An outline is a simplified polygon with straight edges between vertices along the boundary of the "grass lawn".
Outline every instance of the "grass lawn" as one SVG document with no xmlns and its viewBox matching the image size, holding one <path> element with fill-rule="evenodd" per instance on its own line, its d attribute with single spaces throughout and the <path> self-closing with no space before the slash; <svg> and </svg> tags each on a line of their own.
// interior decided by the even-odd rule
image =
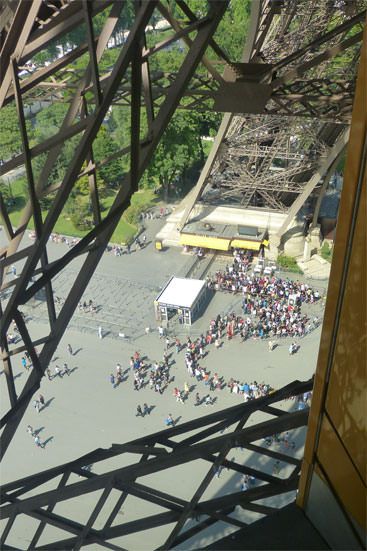
<svg viewBox="0 0 367 551">
<path fill-rule="evenodd" d="M 26 203 L 24 195 L 24 189 L 25 179 L 21 178 L 11 183 L 11 187 L 12 193 L 15 203 L 12 207 L 10 213 L 10 218 L 11 222 L 14 227 L 18 227 L 21 217 L 23 208 Z M 138 227 L 129 223 L 122 217 L 112 237 L 111 242 L 120 244 L 130 242 L 138 231 Z M 60 216 L 55 228 L 55 232 L 68 236 L 83 237 L 87 232 L 78 230 L 72 223 L 68 215 L 64 213 Z M 148 209 L 157 203 L 157 199 L 152 190 L 140 190 L 132 196 L 131 205 L 139 206 L 142 210 Z M 108 210 L 113 202 L 115 194 L 114 193 L 101 200 L 104 215 L 107 214 Z M 33 219 L 29 221 L 28 229 L 34 229 Z M 43 220 L 46 216 L 48 211 L 42 211 Z"/>
</svg>

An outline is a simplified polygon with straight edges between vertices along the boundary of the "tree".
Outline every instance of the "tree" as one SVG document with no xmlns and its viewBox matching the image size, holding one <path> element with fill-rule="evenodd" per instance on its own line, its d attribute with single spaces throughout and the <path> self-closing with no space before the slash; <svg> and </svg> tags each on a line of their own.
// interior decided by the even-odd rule
<svg viewBox="0 0 367 551">
<path fill-rule="evenodd" d="M 31 132 L 29 133 L 31 146 L 38 144 L 58 133 L 64 119 L 68 106 L 61 103 L 55 103 L 45 108 L 35 115 Z M 80 137 L 76 136 L 64 141 L 60 153 L 49 177 L 47 181 L 43 183 L 43 190 L 51 184 L 62 181 L 66 171 L 69 165 L 79 141 Z M 39 178 L 47 157 L 45 153 L 34 158 L 32 164 L 36 181 Z"/>
<path fill-rule="evenodd" d="M 90 198 L 89 181 L 88 176 L 83 176 L 77 181 L 65 206 L 65 211 L 70 217 L 73 224 L 77 229 L 84 230 L 91 228 L 93 224 L 92 207 Z M 98 187 L 99 193 L 103 196 L 105 189 L 105 185 L 103 180 L 98 180 Z"/>
<path fill-rule="evenodd" d="M 105 159 L 120 149 L 119 145 L 114 140 L 107 130 L 105 126 L 102 126 L 99 131 L 97 136 L 93 143 L 93 150 L 95 162 L 99 162 Z M 103 180 L 104 180 L 108 187 L 113 187 L 121 180 L 123 173 L 123 167 L 120 159 L 115 159 L 104 165 L 99 168 L 99 172 Z"/>
<path fill-rule="evenodd" d="M 191 117 L 190 113 L 182 112 L 177 112 L 173 118 L 163 136 L 152 160 L 148 168 L 144 182 L 147 187 L 162 187 L 167 198 L 173 184 L 177 184 L 184 175 L 186 170 L 201 158 L 201 149 L 200 134 L 195 117 Z"/>
<path fill-rule="evenodd" d="M 15 106 L 9 105 L 1 109 L 0 114 L 0 159 L 4 161 L 19 153 L 21 149 L 21 140 L 19 130 L 19 122 Z"/>
</svg>

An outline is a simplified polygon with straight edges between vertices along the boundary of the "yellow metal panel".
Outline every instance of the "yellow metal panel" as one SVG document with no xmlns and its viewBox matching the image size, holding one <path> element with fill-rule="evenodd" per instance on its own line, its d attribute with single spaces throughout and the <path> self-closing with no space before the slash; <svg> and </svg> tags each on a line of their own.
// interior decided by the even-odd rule
<svg viewBox="0 0 367 551">
<path fill-rule="evenodd" d="M 345 292 L 338 330 L 332 369 L 329 382 L 326 403 L 326 409 L 332 422 L 338 433 L 340 438 L 359 471 L 361 477 L 366 484 L 366 431 L 367 409 L 366 398 L 367 394 L 366 367 L 366 257 L 365 253 L 366 247 L 366 186 L 363 186 L 359 205 Z"/>
<path fill-rule="evenodd" d="M 259 242 L 252 241 L 239 239 L 237 238 L 238 239 L 233 239 L 229 245 L 233 248 L 240 248 L 258 251 L 260 248 L 261 243 Z"/>
<path fill-rule="evenodd" d="M 328 293 L 323 325 L 305 448 L 297 504 L 303 508 L 307 507 L 309 487 L 315 463 L 315 457 L 319 457 L 328 480 L 340 498 L 341 504 L 349 514 L 357 520 L 361 526 L 365 526 L 365 503 L 361 501 L 361 491 L 365 497 L 365 448 L 366 444 L 364 424 L 362 417 L 366 415 L 366 399 L 365 384 L 361 382 L 361 374 L 365 368 L 365 338 L 366 334 L 365 261 L 366 234 L 365 221 L 361 220 L 366 207 L 365 182 L 366 175 L 363 154 L 366 136 L 366 78 L 367 72 L 366 61 L 367 45 L 365 28 L 352 117 L 351 130 L 347 154 L 334 251 L 329 282 Z M 325 409 L 330 416 L 338 432 L 329 433 L 325 426 Z M 346 256 L 351 247 L 352 251 L 347 274 L 347 286 L 343 285 Z M 357 196 L 357 183 L 363 181 L 362 198 Z M 352 230 L 357 205 L 357 227 Z M 357 492 L 355 502 L 351 491 L 352 487 Z M 343 463 L 346 476 L 339 470 Z M 340 303 L 339 299 L 343 301 L 341 311 L 338 310 Z"/>
<path fill-rule="evenodd" d="M 210 249 L 228 251 L 230 243 L 229 239 L 188 234 L 181 233 L 180 238 L 180 245 L 186 245 L 196 247 L 200 247 Z"/>
<path fill-rule="evenodd" d="M 365 486 L 353 464 L 351 459 L 346 452 L 344 447 L 326 416 L 324 416 L 321 428 L 318 450 L 317 451 L 317 458 L 327 475 L 327 477 L 334 491 L 338 496 L 348 514 L 352 516 L 364 530 L 366 526 L 366 513 Z"/>
</svg>

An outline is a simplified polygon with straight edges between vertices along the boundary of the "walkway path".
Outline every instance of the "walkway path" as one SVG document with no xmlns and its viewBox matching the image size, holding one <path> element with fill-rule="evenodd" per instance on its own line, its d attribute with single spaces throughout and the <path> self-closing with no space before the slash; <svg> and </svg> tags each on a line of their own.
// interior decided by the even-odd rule
<svg viewBox="0 0 367 551">
<path fill-rule="evenodd" d="M 173 351 L 171 373 L 176 379 L 162 396 L 147 387 L 139 391 L 133 391 L 133 375 L 128 371 L 126 380 L 113 389 L 109 379 L 119 361 L 123 370 L 128 369 L 130 357 L 136 349 L 153 361 L 162 359 L 164 347 L 156 331 L 146 335 L 144 330 L 147 325 L 154 326 L 152 301 L 169 277 L 182 270 L 189 258 L 174 249 L 158 254 L 150 243 L 147 249 L 118 257 L 108 254 L 104 255 L 96 274 L 85 294 L 86 299 L 92 298 L 103 307 L 94 317 L 90 314 L 76 314 L 62 340 L 50 367 L 53 374 L 55 366 L 66 362 L 73 373 L 49 380 L 45 377 L 42 381 L 41 391 L 49 405 L 40 414 L 30 405 L 23 419 L 2 464 L 1 479 L 3 483 L 40 471 L 73 459 L 93 449 L 127 441 L 164 428 L 164 420 L 169 412 L 181 423 L 209 412 L 210 408 L 194 407 L 194 393 L 205 396 L 208 392 L 204 384 L 188 377 L 184 364 L 184 352 L 176 355 Z M 217 372 L 227 380 L 231 377 L 244 381 L 264 381 L 278 388 L 295 379 L 307 380 L 315 370 L 320 333 L 319 328 L 301 341 L 300 351 L 295 356 L 289 356 L 286 341 L 270 353 L 266 342 L 249 341 L 243 344 L 237 339 L 226 343 L 218 350 L 211 346 L 208 354 L 201 363 L 213 373 Z M 209 466 L 204 462 L 197 462 L 194 472 L 189 464 L 179 469 L 179 473 L 159 473 L 147 481 L 155 487 L 189 500 L 195 487 L 206 473 Z M 81 522 L 86 522 L 89 507 L 96 503 L 96 495 L 85 496 L 80 505 L 65 502 L 57 506 L 55 511 Z M 152 539 L 129 536 L 114 543 L 129 549 L 152 549 L 158 546 L 160 537 L 169 530 L 169 526 L 151 532 Z M 225 493 L 240 488 L 240 476 L 224 471 L 219 479 L 215 478 L 207 491 L 208 497 Z M 218 294 L 193 330 L 197 331 L 206 326 L 215 311 L 232 308 L 233 295 Z M 36 338 L 43 332 L 44 305 L 34 306 L 29 327 L 32 336 Z M 226 389 L 212 394 L 217 398 L 213 410 L 221 409 L 241 402 L 240 396 L 232 395 Z M 133 520 L 137 505 L 140 513 L 153 514 L 148 504 L 139 501 L 129 506 L 129 500 L 121 513 L 121 520 Z M 173 386 L 183 389 L 185 381 L 196 386 L 186 404 L 178 404 L 172 395 Z M 6 543 L 23 550 L 27 543 L 27 519 L 16 531 L 16 538 Z M 61 294 L 77 266 L 73 265 L 61 275 L 55 285 L 56 294 Z M 14 363 L 17 391 L 21 392 L 27 373 L 22 367 L 20 361 Z M 47 441 L 45 449 L 38 449 L 26 430 L 28 424 L 38 431 L 42 442 Z M 5 376 L 0 375 L 1 415 L 8 409 Z M 235 450 L 232 456 L 253 466 L 258 466 L 258 457 Z M 145 402 L 153 408 L 151 414 L 143 418 L 135 416 L 136 406 Z M 291 436 L 297 443 L 295 454 L 301 457 L 304 436 L 301 430 Z M 113 333 L 100 340 L 96 331 L 99 324 Z M 148 228 L 148 242 L 157 230 L 158 221 L 152 221 Z M 116 332 L 117 327 L 125 329 L 131 340 L 119 339 Z M 252 521 L 258 516 L 240 513 L 242 520 Z M 272 472 L 272 462 L 264 461 L 260 467 Z M 230 529 L 227 525 L 218 525 L 222 535 L 226 535 Z M 108 463 L 108 470 L 120 466 L 115 460 Z M 70 356 L 67 351 L 68 342 L 72 346 L 74 355 Z M 294 407 L 294 402 L 287 402 L 280 407 Z M 51 244 L 53 254 L 57 253 L 56 247 L 64 246 Z M 189 549 L 188 544 L 179 549 Z"/>
</svg>

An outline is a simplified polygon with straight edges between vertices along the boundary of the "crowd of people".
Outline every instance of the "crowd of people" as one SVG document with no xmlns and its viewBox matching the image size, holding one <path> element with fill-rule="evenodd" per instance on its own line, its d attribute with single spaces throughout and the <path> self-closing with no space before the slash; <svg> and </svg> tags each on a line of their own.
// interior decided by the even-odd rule
<svg viewBox="0 0 367 551">
<path fill-rule="evenodd" d="M 216 347 L 221 347 L 221 338 L 226 337 L 228 341 L 238 334 L 243 341 L 245 341 L 250 338 L 256 339 L 290 337 L 302 337 L 312 331 L 319 323 L 319 319 L 316 315 L 312 319 L 306 315 L 301 313 L 300 307 L 296 307 L 290 306 L 288 309 L 284 308 L 279 312 L 275 313 L 271 307 L 263 308 L 251 316 L 237 315 L 233 312 L 222 316 L 219 314 L 215 319 L 211 320 L 205 339 L 207 344 L 215 343 Z"/>
<path fill-rule="evenodd" d="M 78 244 L 80 240 L 79 238 L 74 238 L 66 236 L 56 233 L 52 233 L 49 238 L 50 241 L 57 244 L 64 244 L 68 247 L 71 248 Z M 121 256 L 124 254 L 130 254 L 132 250 L 130 242 L 126 244 L 108 244 L 106 247 L 105 252 L 111 252 L 115 256 Z M 141 238 L 137 237 L 136 236 L 135 241 L 136 250 L 139 250 L 145 247 L 146 241 L 146 237 L 144 234 Z M 29 239 L 34 240 L 36 239 L 36 235 L 35 231 L 30 231 L 28 234 Z M 16 274 L 13 273 L 14 277 Z"/>
<path fill-rule="evenodd" d="M 242 313 L 239 315 L 234 312 L 218 316 L 210 321 L 209 328 L 197 338 L 187 337 L 183 343 L 176 337 L 172 339 L 166 335 L 163 328 L 159 326 L 158 331 L 164 349 L 162 361 L 152 361 L 136 350 L 123 370 L 119 362 L 114 373 L 110 373 L 109 380 L 114 389 L 129 378 L 134 390 L 149 389 L 162 396 L 168 388 L 173 389 L 168 393 L 167 404 L 173 398 L 176 402 L 183 405 L 189 402 L 195 406 L 213 406 L 220 392 L 224 391 L 246 402 L 266 396 L 275 391 L 269 383 L 249 380 L 244 372 L 239 378 L 227 378 L 202 364 L 212 348 L 221 348 L 223 338 L 230 340 L 236 336 L 244 341 L 250 338 L 261 339 L 269 337 L 269 351 L 274 349 L 271 339 L 278 337 L 300 337 L 311 331 L 319 322 L 318 318 L 311 319 L 301 311 L 303 304 L 315 304 L 320 298 L 319 292 L 305 283 L 282 278 L 272 275 L 256 275 L 250 271 L 252 259 L 251 254 L 237 253 L 231 265 L 207 278 L 208 287 L 218 290 L 241 294 Z M 174 364 L 174 351 L 183 358 L 183 367 L 188 375 L 181 379 L 185 381 L 181 386 L 171 372 Z M 52 374 L 49 368 L 46 373 L 49 380 L 58 380 L 71 373 L 67 363 L 56 365 Z M 98 310 L 93 300 L 79 302 L 79 312 L 94 313 Z M 145 402 L 136 406 L 136 417 L 144 417 L 149 415 L 154 406 L 150 406 Z M 38 414 L 45 406 L 44 397 L 40 395 L 33 405 Z M 297 405 L 300 409 L 306 406 L 309 397 L 297 397 Z M 29 357 L 22 356 L 22 365 L 25 370 L 29 369 L 31 362 Z M 164 422 L 168 426 L 174 426 L 176 422 L 170 413 Z M 28 431 L 34 438 L 37 446 L 41 445 L 39 438 L 29 425 Z M 277 434 L 273 436 L 265 444 L 279 443 Z M 293 354 L 298 346 L 293 341 L 289 348 L 289 353 Z M 137 246 L 144 246 L 146 242 L 144 236 Z M 74 355 L 71 347 L 68 343 L 67 348 L 69 355 Z M 243 483 L 246 488 L 253 482 L 247 479 Z M 102 328 L 98 327 L 98 335 L 102 340 Z M 287 448 L 287 439 L 283 445 Z"/>
<path fill-rule="evenodd" d="M 310 332 L 320 322 L 316 316 L 312 319 L 301 311 L 303 303 L 313 304 L 320 300 L 320 293 L 306 283 L 292 280 L 288 278 L 284 279 L 273 275 L 257 275 L 249 272 L 249 268 L 252 257 L 243 253 L 234 257 L 233 264 L 226 267 L 225 271 L 217 271 L 214 275 L 207 278 L 208 288 L 242 294 L 242 315 L 231 314 L 223 316 L 218 315 L 216 319 L 211 321 L 207 336 L 208 340 L 220 340 L 225 333 L 229 340 L 236 334 L 240 335 L 244 341 L 248 338 L 301 337 Z"/>
<path fill-rule="evenodd" d="M 185 404 L 191 394 L 194 394 L 194 405 L 214 405 L 216 399 L 209 392 L 221 391 L 227 388 L 230 393 L 239 396 L 246 402 L 269 394 L 273 389 L 270 385 L 263 382 L 241 382 L 232 378 L 226 382 L 224 377 L 217 372 L 213 373 L 201 364 L 201 360 L 208 354 L 206 338 L 202 334 L 199 338 L 192 340 L 189 336 L 183 345 L 177 337 L 173 340 L 160 332 L 160 336 L 164 341 L 163 360 L 153 362 L 136 350 L 130 358 L 129 367 L 123 370 L 120 363 L 116 364 L 116 373 L 111 373 L 109 379 L 114 389 L 128 378 L 128 372 L 132 373 L 133 390 L 138 391 L 144 388 L 148 388 L 161 395 L 165 392 L 169 385 L 175 381 L 175 377 L 170 372 L 171 367 L 177 363 L 172 357 L 174 348 L 177 354 L 184 350 L 184 363 L 187 373 L 187 378 L 181 389 L 177 386 L 172 388 L 172 395 L 178 403 Z M 195 379 L 194 384 L 188 383 L 189 379 Z M 145 414 L 140 414 L 143 418 L 147 413 L 145 407 Z M 201 390 L 197 383 L 201 384 Z"/>
</svg>

